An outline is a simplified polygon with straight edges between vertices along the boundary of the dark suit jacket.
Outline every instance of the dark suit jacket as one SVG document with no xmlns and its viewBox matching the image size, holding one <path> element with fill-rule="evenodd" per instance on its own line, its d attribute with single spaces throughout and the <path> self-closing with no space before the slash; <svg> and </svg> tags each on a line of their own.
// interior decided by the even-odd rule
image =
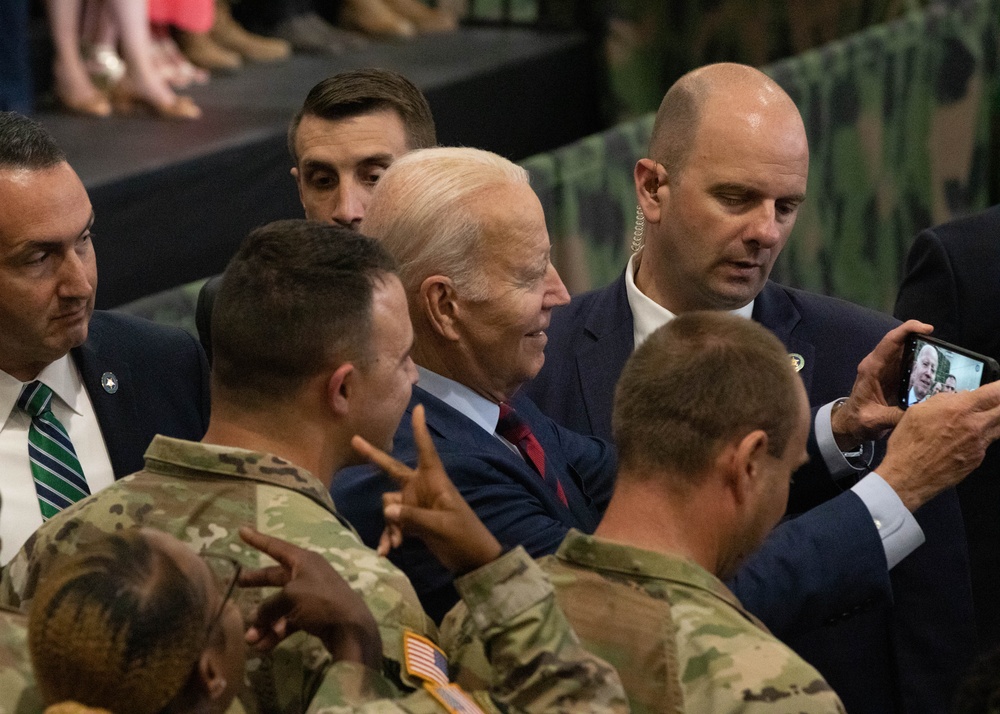
<svg viewBox="0 0 1000 714">
<path fill-rule="evenodd" d="M 209 389 L 207 363 L 197 341 L 186 332 L 120 313 L 94 311 L 86 342 L 71 352 L 92 402 L 109 454 L 116 480 L 143 468 L 143 454 L 156 433 L 191 440 L 201 439 L 209 423 Z M 102 387 L 102 374 L 112 372 L 118 380 L 118 390 L 111 395 Z"/>
<path fill-rule="evenodd" d="M 907 258 L 907 270 L 897 298 L 894 314 L 900 319 L 914 318 L 935 325 L 934 336 L 1000 360 L 1000 244 L 1000 205 L 979 214 L 954 221 L 924 231 L 917 236 Z M 1000 444 L 989 448 L 982 465 L 957 487 L 965 524 L 971 562 L 973 594 L 980 647 L 985 650 L 1000 646 L 1000 503 Z"/>
<path fill-rule="evenodd" d="M 786 522 L 780 525 L 730 584 L 739 599 L 819 670 L 841 696 L 849 712 L 940 712 L 949 710 L 951 695 L 971 655 L 972 630 L 966 554 L 955 493 L 947 491 L 915 514 L 928 540 L 887 575 L 883 546 L 860 499 L 832 481 L 813 444 L 811 465 L 795 474 Z M 527 390 L 542 411 L 571 429 L 609 437 L 613 388 L 633 347 L 633 322 L 622 277 L 610 286 L 578 297 L 553 313 L 544 368 Z M 800 372 L 814 409 L 850 392 L 859 362 L 896 323 L 888 317 L 839 300 L 767 283 L 755 302 L 753 318 L 773 331 L 792 353 L 802 355 L 805 365 Z"/>
<path fill-rule="evenodd" d="M 546 453 L 546 475 L 559 475 L 569 504 L 563 505 L 552 490 L 521 457 L 465 416 L 417 386 L 394 439 L 393 450 L 395 458 L 412 465 L 416 463 L 416 450 L 411 427 L 412 409 L 419 402 L 425 406 L 428 427 L 448 475 L 476 513 L 506 549 L 521 544 L 534 557 L 554 553 L 571 526 L 592 534 L 610 498 L 616 465 L 613 450 L 605 441 L 572 433 L 541 414 L 526 397 L 515 397 L 511 404 L 528 424 Z M 375 546 L 383 528 L 381 494 L 397 488 L 385 475 L 369 467 L 354 467 L 337 472 L 330 490 L 339 511 L 355 526 L 365 543 Z M 389 557 L 409 576 L 428 614 L 439 621 L 458 599 L 451 577 L 418 540 L 410 539 Z"/>
</svg>

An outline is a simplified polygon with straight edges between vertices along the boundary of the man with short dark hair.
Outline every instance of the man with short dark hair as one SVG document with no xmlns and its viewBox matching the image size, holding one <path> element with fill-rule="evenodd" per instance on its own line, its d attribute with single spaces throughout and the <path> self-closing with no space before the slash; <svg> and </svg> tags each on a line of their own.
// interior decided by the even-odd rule
<svg viewBox="0 0 1000 714">
<path fill-rule="evenodd" d="M 765 564 L 766 547 L 750 560 L 731 585 L 744 604 L 824 675 L 852 712 L 944 711 L 972 650 L 974 636 L 963 530 L 953 486 L 968 471 L 892 473 L 881 466 L 870 474 L 875 441 L 897 423 L 904 412 L 896 406 L 896 365 L 874 372 L 866 356 L 897 323 L 887 316 L 835 299 L 781 286 L 767 279 L 791 232 L 808 183 L 809 149 L 803 122 L 794 101 L 771 79 L 752 67 L 726 63 L 699 68 L 682 77 L 666 92 L 655 122 L 647 156 L 637 163 L 633 177 L 644 222 L 644 244 L 614 284 L 579 297 L 553 315 L 545 367 L 527 390 L 545 413 L 569 428 L 607 438 L 611 436 L 612 388 L 629 354 L 655 329 L 688 310 L 726 310 L 760 322 L 781 340 L 800 371 L 814 413 L 809 463 L 797 473 L 789 498 L 788 519 L 776 532 L 811 525 L 783 544 L 783 557 Z M 823 593 L 845 592 L 857 588 L 836 612 L 823 612 Z M 799 602 L 818 620 L 796 620 L 784 602 Z M 804 557 L 820 549 L 825 557 Z"/>
<path fill-rule="evenodd" d="M 306 218 L 340 225 L 356 231 L 365 213 L 371 191 L 382 174 L 395 159 L 414 149 L 436 145 L 434 121 L 427 100 L 410 81 L 398 73 L 381 69 L 363 69 L 340 73 L 321 81 L 310 90 L 303 105 L 290 122 L 288 133 L 288 148 L 294 164 L 291 173 L 295 179 Z M 212 359 L 211 312 L 219 277 L 209 280 L 199 293 L 196 315 L 198 333 L 208 357 Z"/>
<path fill-rule="evenodd" d="M 157 432 L 181 438 L 201 438 L 208 423 L 209 395 L 207 367 L 200 347 L 187 333 L 124 315 L 94 310 L 97 270 L 92 231 L 95 217 L 85 188 L 50 135 L 32 120 L 14 113 L 0 113 L 0 472 L 5 514 L 0 524 L 3 547 L 0 562 L 6 562 L 44 520 L 88 494 L 93 493 L 141 467 L 143 452 Z"/>
</svg>

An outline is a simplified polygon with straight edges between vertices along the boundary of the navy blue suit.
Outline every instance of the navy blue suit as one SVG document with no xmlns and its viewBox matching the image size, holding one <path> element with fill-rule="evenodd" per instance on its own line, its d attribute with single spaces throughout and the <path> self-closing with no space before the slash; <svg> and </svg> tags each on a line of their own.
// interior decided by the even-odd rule
<svg viewBox="0 0 1000 714">
<path fill-rule="evenodd" d="M 394 438 L 393 453 L 396 458 L 411 465 L 416 464 L 416 450 L 411 427 L 412 409 L 419 402 L 425 406 L 427 424 L 448 475 L 482 521 L 506 549 L 521 544 L 534 557 L 554 553 L 571 526 L 592 534 L 611 496 L 616 463 L 612 447 L 604 441 L 570 432 L 543 415 L 525 396 L 515 397 L 510 404 L 530 427 L 546 453 L 546 476 L 559 475 L 569 505 L 564 505 L 528 463 L 490 433 L 453 408 L 416 386 L 411 401 Z M 355 526 L 365 543 L 375 546 L 382 530 L 381 494 L 398 488 L 384 474 L 369 467 L 354 467 L 337 472 L 330 490 L 339 511 Z M 408 575 L 428 613 L 438 621 L 458 600 L 450 575 L 417 539 L 409 539 L 389 557 Z"/>
<path fill-rule="evenodd" d="M 950 698 L 971 656 L 973 640 L 967 558 L 958 503 L 952 490 L 941 495 L 915 513 L 928 541 L 887 574 L 883 546 L 860 498 L 832 480 L 811 438 L 812 461 L 795 475 L 786 519 L 729 584 L 744 604 L 822 673 L 841 696 L 849 712 L 942 712 L 950 709 Z M 554 312 L 543 369 L 527 391 L 545 413 L 571 429 L 609 438 L 614 386 L 633 347 L 633 321 L 622 278 L 609 286 L 578 297 Z M 888 317 L 839 300 L 767 283 L 754 304 L 753 318 L 773 331 L 790 351 L 803 357 L 802 377 L 813 409 L 851 392 L 858 364 L 896 322 Z"/>
<path fill-rule="evenodd" d="M 1000 205 L 980 213 L 925 230 L 916 237 L 907 259 L 907 273 L 901 285 L 895 307 L 895 315 L 900 319 L 915 318 L 935 326 L 934 336 L 1000 360 L 1000 313 L 996 308 L 1000 301 Z M 957 487 L 965 524 L 971 564 L 973 594 L 980 647 L 985 650 L 1000 646 L 1000 472 L 1000 443 L 988 448 L 983 464 Z"/>
<path fill-rule="evenodd" d="M 141 469 L 146 448 L 156 434 L 191 440 L 200 440 L 207 429 L 209 416 L 209 388 L 207 363 L 198 342 L 186 332 L 120 313 L 94 311 L 85 344 L 70 351 L 93 405 L 109 455 L 115 478 L 121 478 Z M 100 380 L 107 371 L 117 376 L 118 388 L 113 395 L 105 391 Z"/>
</svg>

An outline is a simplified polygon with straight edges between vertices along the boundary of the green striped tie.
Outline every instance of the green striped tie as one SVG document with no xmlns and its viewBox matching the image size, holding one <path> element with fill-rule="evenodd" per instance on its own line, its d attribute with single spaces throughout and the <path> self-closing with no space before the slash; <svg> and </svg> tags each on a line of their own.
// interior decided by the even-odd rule
<svg viewBox="0 0 1000 714">
<path fill-rule="evenodd" d="M 24 386 L 16 404 L 32 417 L 28 435 L 28 449 L 31 468 L 43 520 L 47 520 L 69 506 L 90 494 L 81 466 L 66 430 L 51 411 L 52 390 L 41 382 L 35 381 Z"/>
</svg>

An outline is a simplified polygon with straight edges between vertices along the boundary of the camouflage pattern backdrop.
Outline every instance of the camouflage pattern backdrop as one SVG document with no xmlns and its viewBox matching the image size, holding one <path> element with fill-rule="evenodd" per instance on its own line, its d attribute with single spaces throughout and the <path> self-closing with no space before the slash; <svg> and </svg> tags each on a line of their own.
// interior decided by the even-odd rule
<svg viewBox="0 0 1000 714">
<path fill-rule="evenodd" d="M 791 238 L 773 273 L 779 282 L 843 298 L 884 311 L 891 311 L 906 252 L 915 235 L 926 227 L 1000 203 L 1000 174 L 996 166 L 998 117 L 1000 113 L 1000 0 L 967 0 L 928 7 L 762 68 L 788 91 L 802 113 L 810 143 L 811 159 L 808 195 Z M 571 293 L 602 286 L 617 277 L 627 261 L 636 208 L 631 169 L 645 153 L 654 116 L 647 114 L 556 150 L 523 160 L 544 207 L 553 244 L 553 258 Z M 889 14 L 903 2 L 864 3 L 844 0 L 841 12 L 810 15 L 808 10 L 825 6 L 804 1 L 782 3 L 787 20 L 778 23 L 774 2 L 753 3 L 755 12 L 722 11 L 731 6 L 749 4 L 703 1 L 717 33 L 702 41 L 703 54 L 692 53 L 684 70 L 715 59 L 750 59 L 746 53 L 722 51 L 721 27 L 735 28 L 738 17 L 755 24 L 765 14 L 796 43 L 843 26 L 851 5 L 856 23 L 873 16 L 872 4 Z M 123 310 L 194 330 L 194 308 L 201 281 L 126 305 Z M 641 84 L 654 75 L 638 108 L 655 108 L 668 84 L 666 71 L 645 69 L 629 52 L 609 58 L 610 70 Z M 633 1 L 633 11 L 657 14 L 681 3 Z M 536 0 L 479 0 L 474 7 L 529 7 Z M 694 27 L 689 16 L 679 14 L 678 27 Z M 680 63 L 669 76 L 681 73 Z"/>
</svg>

